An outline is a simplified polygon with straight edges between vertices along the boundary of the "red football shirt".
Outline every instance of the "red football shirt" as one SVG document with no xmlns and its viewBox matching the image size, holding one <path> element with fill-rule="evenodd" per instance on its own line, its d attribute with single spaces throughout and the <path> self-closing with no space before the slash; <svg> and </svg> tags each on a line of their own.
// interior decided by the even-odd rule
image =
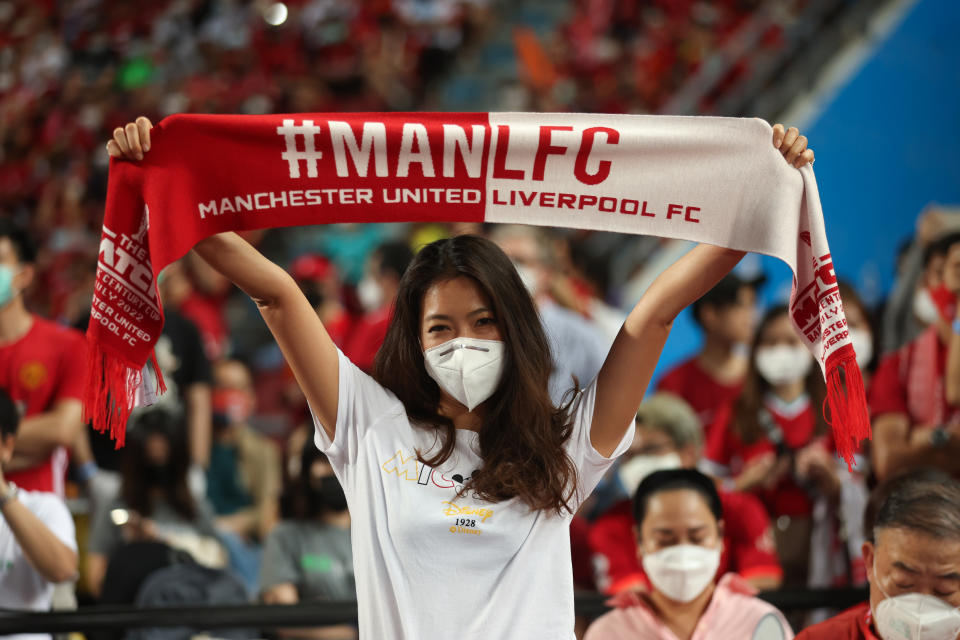
<svg viewBox="0 0 960 640">
<path fill-rule="evenodd" d="M 705 457 L 709 461 L 725 468 L 731 477 L 738 476 L 749 461 L 768 453 L 776 453 L 775 445 L 765 435 L 751 443 L 744 443 L 733 429 L 734 414 L 732 406 L 726 408 L 717 416 L 718 424 L 707 439 Z M 795 517 L 809 516 L 812 512 L 812 500 L 806 491 L 787 474 L 773 489 L 759 489 L 753 492 L 764 502 L 769 513 L 775 516 L 785 515 Z M 808 402 L 803 409 L 788 415 L 781 412 L 768 401 L 765 406 L 782 431 L 785 444 L 790 450 L 799 450 L 818 439 L 815 435 L 816 419 L 812 405 Z M 823 446 L 830 447 L 828 438 L 823 438 Z"/>
<path fill-rule="evenodd" d="M 728 385 L 718 381 L 700 365 L 696 357 L 682 363 L 665 374 L 658 384 L 657 390 L 672 393 L 681 397 L 694 409 L 707 432 L 714 423 L 717 411 L 735 401 L 742 389 L 742 383 Z"/>
<path fill-rule="evenodd" d="M 910 419 L 911 424 L 923 422 L 919 417 L 911 414 L 907 394 L 907 369 L 913 358 L 924 357 L 917 347 L 917 340 L 891 353 L 882 359 L 875 374 L 872 379 L 869 391 L 870 416 L 875 417 L 887 413 L 905 413 Z M 960 417 L 960 408 L 949 405 L 946 400 L 944 384 L 947 354 L 947 346 L 938 340 L 935 366 L 936 378 L 935 382 L 938 386 L 931 395 L 932 400 L 941 404 L 944 422 L 950 422 Z"/>
<path fill-rule="evenodd" d="M 863 603 L 825 621 L 803 630 L 795 636 L 795 640 L 881 640 L 872 627 L 869 603 Z"/>
<path fill-rule="evenodd" d="M 763 506 L 755 496 L 739 492 L 720 492 L 724 516 L 724 545 L 717 577 L 733 571 L 745 579 L 760 576 L 782 577 L 782 573 L 774 543 L 769 519 Z M 588 540 L 593 554 L 598 588 L 609 594 L 614 594 L 640 583 L 647 584 L 647 579 L 636 553 L 637 544 L 633 531 L 632 501 L 624 500 L 614 506 L 598 518 L 590 528 Z"/>
<path fill-rule="evenodd" d="M 392 306 L 371 313 L 363 317 L 355 327 L 347 341 L 342 353 L 359 368 L 368 373 L 372 371 L 376 354 L 383 342 L 391 320 L 393 311 Z"/>
<path fill-rule="evenodd" d="M 82 398 L 85 370 L 86 340 L 78 331 L 61 326 L 34 315 L 33 324 L 27 333 L 16 342 L 0 347 L 0 386 L 11 396 L 24 418 L 50 411 L 61 400 Z M 33 468 L 7 474 L 7 480 L 26 490 L 53 492 L 62 496 L 68 453 L 62 448 L 54 452 L 46 462 Z"/>
</svg>

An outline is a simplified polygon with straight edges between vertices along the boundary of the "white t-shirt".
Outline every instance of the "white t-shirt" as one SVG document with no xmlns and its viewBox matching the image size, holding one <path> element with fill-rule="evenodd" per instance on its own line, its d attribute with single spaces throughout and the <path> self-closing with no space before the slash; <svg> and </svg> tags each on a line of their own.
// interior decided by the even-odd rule
<svg viewBox="0 0 960 640">
<path fill-rule="evenodd" d="M 55 586 L 32 567 L 4 517 L 0 516 L 0 608 L 17 610 L 46 611 L 50 609 Z M 77 550 L 74 523 L 70 513 L 61 499 L 53 493 L 20 490 L 17 499 L 53 532 L 55 536 L 73 551 Z M 51 638 L 47 633 L 26 635 L 4 636 L 19 640 Z"/>
<path fill-rule="evenodd" d="M 555 512 L 533 512 L 518 499 L 493 504 L 467 496 L 455 500 L 457 490 L 483 462 L 476 452 L 478 433 L 458 429 L 455 451 L 444 465 L 435 469 L 417 461 L 416 448 L 427 454 L 438 440 L 432 430 L 413 427 L 400 400 L 339 354 L 339 399 L 335 441 L 331 442 L 314 414 L 317 446 L 326 453 L 346 493 L 350 512 L 361 638 L 376 640 L 431 640 L 450 637 L 459 640 L 570 640 L 574 638 L 573 584 L 569 530 L 571 515 L 558 516 Z M 579 472 L 579 489 L 572 505 L 575 509 L 592 490 L 613 460 L 629 447 L 635 430 L 624 425 L 624 437 L 609 459 L 592 448 L 589 437 L 595 397 L 595 383 L 584 390 L 574 417 L 574 430 L 565 447 Z"/>
</svg>

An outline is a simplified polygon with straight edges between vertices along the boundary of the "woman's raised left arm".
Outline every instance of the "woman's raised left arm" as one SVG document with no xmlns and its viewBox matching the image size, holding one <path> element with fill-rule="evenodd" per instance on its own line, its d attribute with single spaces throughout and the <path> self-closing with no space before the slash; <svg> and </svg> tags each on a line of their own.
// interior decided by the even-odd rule
<svg viewBox="0 0 960 640">
<path fill-rule="evenodd" d="M 701 243 L 657 277 L 627 317 L 598 375 L 595 408 L 591 428 L 591 441 L 595 449 L 604 456 L 611 455 L 632 422 L 651 378 L 676 316 L 686 307 L 702 296 L 723 278 L 746 253 Z M 786 161 L 798 168 L 813 160 L 813 151 L 807 148 L 807 139 L 794 128 L 786 129 L 778 123 L 773 128 L 773 145 L 783 153 Z"/>
</svg>

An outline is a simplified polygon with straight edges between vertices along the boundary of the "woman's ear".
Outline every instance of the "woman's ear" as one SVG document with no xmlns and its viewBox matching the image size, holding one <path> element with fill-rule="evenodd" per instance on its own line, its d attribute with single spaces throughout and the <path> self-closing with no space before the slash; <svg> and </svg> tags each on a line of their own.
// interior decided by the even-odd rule
<svg viewBox="0 0 960 640">
<path fill-rule="evenodd" d="M 725 523 L 723 519 L 719 519 L 717 525 L 717 534 L 719 539 L 721 552 L 724 550 L 725 542 Z"/>
</svg>

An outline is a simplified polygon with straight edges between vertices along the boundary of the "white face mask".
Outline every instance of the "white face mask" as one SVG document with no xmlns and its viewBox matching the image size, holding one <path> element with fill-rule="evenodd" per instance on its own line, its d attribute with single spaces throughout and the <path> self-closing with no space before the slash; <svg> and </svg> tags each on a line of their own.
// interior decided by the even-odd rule
<svg viewBox="0 0 960 640">
<path fill-rule="evenodd" d="M 441 388 L 465 406 L 471 411 L 494 393 L 502 377 L 504 342 L 462 337 L 453 339 L 424 351 L 426 370 Z"/>
<path fill-rule="evenodd" d="M 364 309 L 368 312 L 374 311 L 380 308 L 383 303 L 383 290 L 375 280 L 369 276 L 364 276 L 358 284 L 357 289 L 357 294 L 359 301 Z"/>
<path fill-rule="evenodd" d="M 687 603 L 699 596 L 713 580 L 720 564 L 721 548 L 711 549 L 697 545 L 673 545 L 654 553 L 642 555 L 642 565 L 653 586 L 669 598 L 678 602 Z"/>
<path fill-rule="evenodd" d="M 619 467 L 617 472 L 620 482 L 629 495 L 633 496 L 643 479 L 655 471 L 680 468 L 683 464 L 677 452 L 672 452 L 664 455 L 637 455 L 623 462 Z"/>
<path fill-rule="evenodd" d="M 861 370 L 867 366 L 872 358 L 873 354 L 873 338 L 871 332 L 867 330 L 850 328 L 849 332 L 858 365 Z"/>
<path fill-rule="evenodd" d="M 892 597 L 888 597 L 877 605 L 874 615 L 874 623 L 882 640 L 956 640 L 960 631 L 960 611 L 937 597 L 918 593 L 910 593 Z"/>
<path fill-rule="evenodd" d="M 785 345 L 758 348 L 755 355 L 755 363 L 760 374 L 770 385 L 779 385 L 794 382 L 805 377 L 809 371 L 813 362 L 810 352 L 802 345 L 791 346 Z"/>
<path fill-rule="evenodd" d="M 536 271 L 530 267 L 516 263 L 513 263 L 521 280 L 531 296 L 536 296 L 538 291 Z"/>
<path fill-rule="evenodd" d="M 927 325 L 935 323 L 939 317 L 939 311 L 928 289 L 924 287 L 915 293 L 913 301 L 913 313 L 920 322 Z"/>
</svg>

